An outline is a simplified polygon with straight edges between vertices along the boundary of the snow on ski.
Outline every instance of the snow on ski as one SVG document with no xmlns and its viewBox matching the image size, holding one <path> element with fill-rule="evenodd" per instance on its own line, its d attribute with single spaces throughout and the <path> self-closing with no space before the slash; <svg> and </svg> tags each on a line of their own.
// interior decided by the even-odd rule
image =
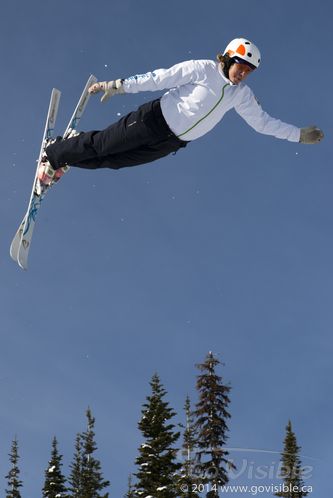
<svg viewBox="0 0 333 498">
<path fill-rule="evenodd" d="M 58 90 L 53 90 L 51 97 L 50 103 L 39 159 L 38 161 L 30 200 L 26 214 L 21 223 L 12 242 L 10 250 L 10 255 L 19 265 L 23 269 L 27 269 L 28 257 L 34 228 L 36 219 L 37 213 L 46 194 L 53 184 L 41 187 L 37 176 L 38 172 L 38 166 L 47 140 L 53 136 L 53 131 L 59 103 L 60 93 Z M 88 91 L 89 87 L 98 80 L 94 75 L 90 75 L 74 111 L 70 119 L 63 135 L 64 138 L 68 137 L 73 130 L 76 130 L 88 102 L 90 95 Z"/>
</svg>

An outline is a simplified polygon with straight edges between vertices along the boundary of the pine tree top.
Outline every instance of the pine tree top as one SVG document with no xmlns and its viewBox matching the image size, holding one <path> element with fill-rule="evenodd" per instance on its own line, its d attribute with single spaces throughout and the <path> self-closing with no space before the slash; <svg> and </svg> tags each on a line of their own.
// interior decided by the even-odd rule
<svg viewBox="0 0 333 498">
<path fill-rule="evenodd" d="M 19 477 L 20 475 L 20 470 L 18 466 L 19 457 L 18 450 L 18 441 L 16 435 L 13 441 L 12 440 L 11 452 L 9 453 L 11 468 L 6 476 L 7 481 L 8 489 L 6 489 L 6 498 L 21 498 L 20 491 L 21 486 L 22 488 L 22 482 Z"/>
<path fill-rule="evenodd" d="M 281 457 L 281 472 L 280 476 L 283 480 L 284 485 L 290 489 L 297 488 L 300 490 L 297 494 L 297 498 L 302 498 L 303 496 L 307 496 L 308 493 L 300 491 L 304 485 L 302 477 L 303 471 L 299 453 L 301 448 L 297 443 L 296 435 L 293 430 L 291 421 L 289 420 L 286 427 L 286 432 L 284 440 L 284 448 Z M 276 493 L 277 496 L 289 498 L 289 494 L 284 492 Z"/>
<path fill-rule="evenodd" d="M 179 433 L 174 430 L 175 426 L 172 422 L 175 413 L 164 398 L 167 393 L 162 384 L 158 375 L 154 374 L 150 382 L 151 392 L 146 398 L 142 411 L 142 417 L 138 424 L 139 428 L 143 434 L 144 440 L 139 449 L 139 455 L 136 460 L 138 471 L 134 474 L 137 479 L 135 486 L 135 495 L 145 497 L 150 496 L 162 498 L 175 498 L 177 494 L 175 487 L 175 474 L 180 465 L 176 461 L 176 455 L 177 451 L 174 446 L 179 437 Z"/>
<path fill-rule="evenodd" d="M 70 467 L 71 471 L 69 479 L 71 498 L 104 498 L 108 496 L 108 493 L 100 494 L 102 490 L 110 485 L 109 481 L 104 479 L 102 474 L 100 461 L 94 456 L 97 449 L 97 445 L 95 441 L 95 419 L 89 406 L 86 412 L 87 423 L 86 430 L 76 435 L 75 451 L 73 461 Z"/>
<path fill-rule="evenodd" d="M 235 467 L 227 458 L 229 452 L 223 448 L 228 438 L 228 429 L 227 422 L 230 417 L 228 406 L 230 402 L 229 393 L 231 389 L 230 385 L 225 384 L 221 376 L 216 373 L 216 368 L 221 363 L 210 350 L 203 363 L 196 365 L 201 372 L 198 376 L 196 385 L 199 397 L 194 413 L 195 419 L 197 458 L 200 466 L 202 482 L 217 485 L 226 484 L 228 481 L 227 469 Z"/>
<path fill-rule="evenodd" d="M 51 458 L 45 471 L 45 479 L 43 489 L 43 498 L 60 498 L 66 496 L 67 488 L 65 484 L 66 483 L 66 479 L 62 473 L 61 469 L 62 465 L 62 455 L 59 454 L 58 447 L 58 442 L 55 436 L 52 441 Z"/>
</svg>

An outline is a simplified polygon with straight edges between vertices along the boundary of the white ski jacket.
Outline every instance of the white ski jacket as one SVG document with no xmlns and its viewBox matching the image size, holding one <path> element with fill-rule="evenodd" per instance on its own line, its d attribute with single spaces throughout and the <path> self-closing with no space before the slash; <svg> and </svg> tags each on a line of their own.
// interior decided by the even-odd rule
<svg viewBox="0 0 333 498">
<path fill-rule="evenodd" d="M 211 60 L 192 60 L 177 64 L 168 69 L 158 69 L 154 71 L 130 77 L 123 80 L 123 88 L 126 93 L 135 93 L 143 91 L 154 91 L 168 89 L 161 99 L 161 107 L 163 115 L 170 129 L 182 140 L 191 141 L 200 137 L 209 132 L 223 118 L 227 111 L 233 108 L 248 124 L 258 132 L 294 142 L 298 142 L 300 138 L 300 128 L 283 122 L 268 115 L 261 107 L 250 88 L 243 83 L 236 85 L 232 84 L 224 75 L 220 64 Z"/>
</svg>

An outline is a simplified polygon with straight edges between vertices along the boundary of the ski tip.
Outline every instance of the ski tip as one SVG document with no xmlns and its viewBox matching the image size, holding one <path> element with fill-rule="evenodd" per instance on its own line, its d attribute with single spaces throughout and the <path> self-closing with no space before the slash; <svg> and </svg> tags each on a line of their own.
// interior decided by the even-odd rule
<svg viewBox="0 0 333 498">
<path fill-rule="evenodd" d="M 19 266 L 22 270 L 27 271 L 28 268 L 27 263 L 28 262 L 23 262 L 25 263 L 21 262 L 18 258 L 17 262 Z"/>
</svg>

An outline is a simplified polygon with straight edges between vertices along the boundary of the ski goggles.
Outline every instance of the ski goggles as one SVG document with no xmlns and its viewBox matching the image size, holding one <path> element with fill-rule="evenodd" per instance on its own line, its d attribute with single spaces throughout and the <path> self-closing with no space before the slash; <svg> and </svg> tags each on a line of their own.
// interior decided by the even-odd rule
<svg viewBox="0 0 333 498">
<path fill-rule="evenodd" d="M 256 66 L 255 66 L 249 62 L 237 56 L 235 56 L 231 58 L 232 60 L 233 61 L 238 64 L 244 64 L 248 66 L 253 70 L 257 69 L 256 68 Z"/>
</svg>

